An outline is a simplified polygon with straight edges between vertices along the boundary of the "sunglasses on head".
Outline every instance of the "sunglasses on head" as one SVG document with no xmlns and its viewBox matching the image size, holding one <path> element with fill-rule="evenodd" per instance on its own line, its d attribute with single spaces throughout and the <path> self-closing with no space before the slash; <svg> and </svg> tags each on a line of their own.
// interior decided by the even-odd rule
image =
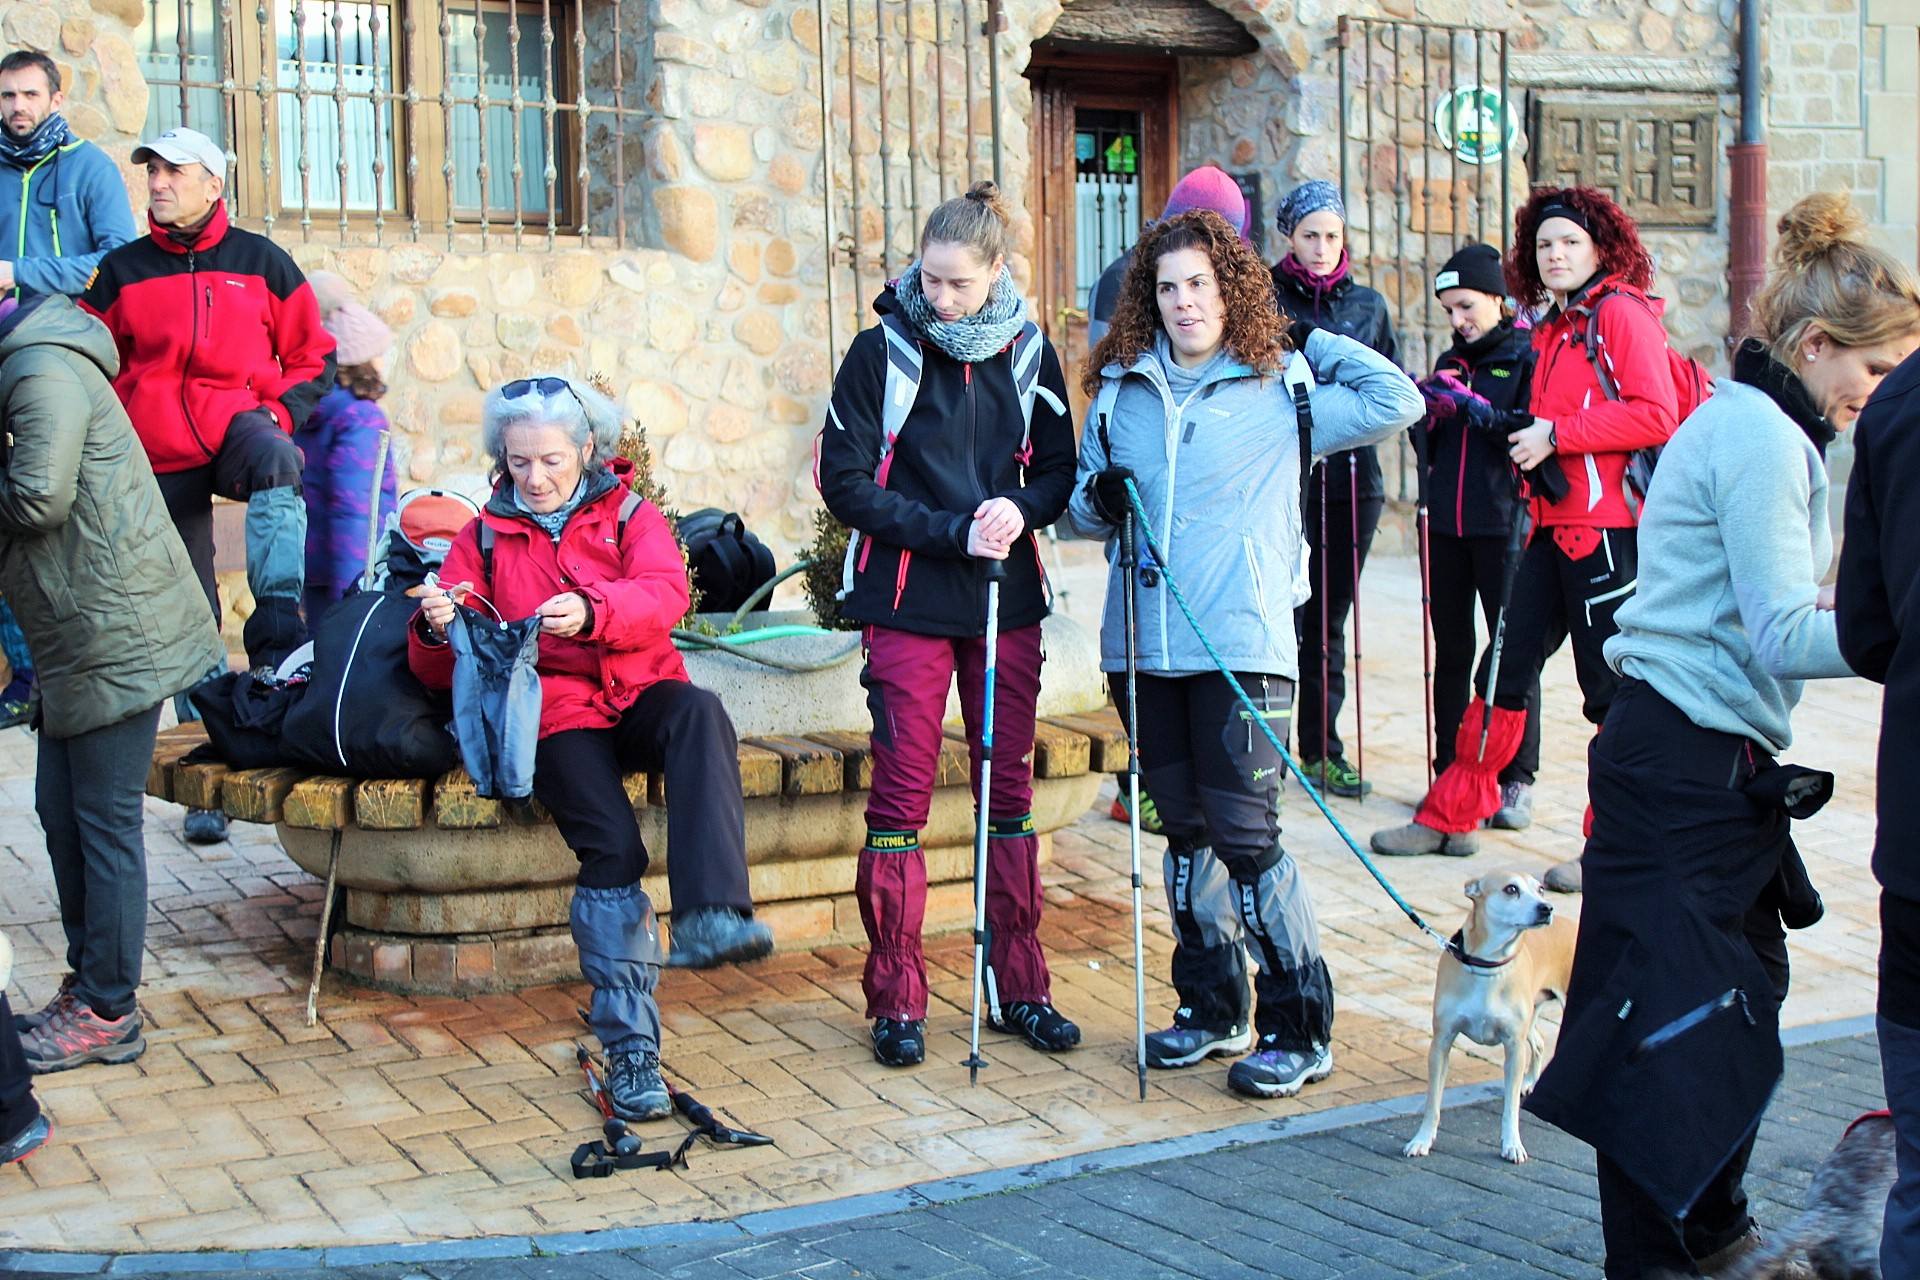
<svg viewBox="0 0 1920 1280">
<path fill-rule="evenodd" d="M 546 376 L 536 378 L 518 379 L 504 384 L 500 391 L 505 399 L 516 399 L 527 395 L 536 390 L 544 397 L 564 392 L 576 400 L 584 411 L 585 405 L 567 379 L 557 377 Z"/>
</svg>

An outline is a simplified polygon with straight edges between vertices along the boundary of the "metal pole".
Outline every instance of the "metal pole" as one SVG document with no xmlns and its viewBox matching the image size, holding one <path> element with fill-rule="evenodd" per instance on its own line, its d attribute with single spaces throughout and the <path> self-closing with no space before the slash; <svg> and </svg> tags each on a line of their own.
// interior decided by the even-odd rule
<svg viewBox="0 0 1920 1280">
<path fill-rule="evenodd" d="M 1767 156 L 1761 87 L 1761 6 L 1758 0 L 1740 0 L 1739 82 L 1741 115 L 1737 142 L 1729 148 L 1731 168 L 1731 200 L 1729 282 L 1730 292 L 1730 343 L 1742 337 L 1748 328 L 1750 300 L 1765 279 L 1767 184 Z"/>
<path fill-rule="evenodd" d="M 840 354 L 835 310 L 833 256 L 836 250 L 836 228 L 835 209 L 837 197 L 832 156 L 832 119 L 830 81 L 829 30 L 827 0 L 816 0 L 816 19 L 818 31 L 819 97 L 823 178 L 824 251 L 826 260 L 824 275 L 829 365 L 837 363 Z M 852 125 L 850 104 L 849 130 Z"/>
<path fill-rule="evenodd" d="M 1137 597 L 1138 587 L 1135 516 L 1130 495 L 1129 507 L 1122 530 L 1121 566 L 1127 580 L 1123 597 L 1125 636 L 1128 755 L 1128 791 L 1130 877 L 1133 913 L 1133 951 L 1136 1003 L 1136 1057 L 1139 1097 L 1144 1103 L 1147 1095 L 1143 926 L 1143 886 L 1140 844 L 1140 795 L 1137 708 Z"/>
<path fill-rule="evenodd" d="M 988 869 L 987 854 L 997 666 L 999 591 L 1006 574 L 1002 560 L 987 560 L 985 568 L 987 591 L 985 647 L 983 670 L 983 707 L 981 717 L 981 759 L 974 856 L 974 957 L 970 1054 L 963 1064 L 969 1067 L 969 1084 L 977 1084 L 978 1069 L 986 1064 L 979 1051 L 980 1019 L 986 969 L 987 928 L 985 919 Z"/>
<path fill-rule="evenodd" d="M 1339 18 L 1336 47 L 1337 65 L 1337 109 L 1339 113 L 1339 178 L 1342 202 L 1351 208 L 1349 169 L 1350 165 L 1348 142 L 1348 61 L 1347 54 L 1350 38 L 1350 20 L 1345 14 Z"/>
<path fill-rule="evenodd" d="M 875 0 L 876 73 L 878 100 L 878 146 L 879 184 L 882 219 L 882 238 L 880 252 L 880 266 L 883 279 L 890 276 L 890 256 L 893 245 L 892 203 L 890 185 L 890 165 L 891 153 L 888 128 L 888 103 L 886 69 L 887 57 L 887 26 L 884 9 L 884 0 Z"/>
<path fill-rule="evenodd" d="M 987 20 L 984 31 L 987 49 L 990 91 L 992 163 L 993 179 L 997 186 L 1004 186 L 1000 72 L 998 57 L 998 34 L 1007 26 L 1000 0 L 987 0 Z"/>
</svg>

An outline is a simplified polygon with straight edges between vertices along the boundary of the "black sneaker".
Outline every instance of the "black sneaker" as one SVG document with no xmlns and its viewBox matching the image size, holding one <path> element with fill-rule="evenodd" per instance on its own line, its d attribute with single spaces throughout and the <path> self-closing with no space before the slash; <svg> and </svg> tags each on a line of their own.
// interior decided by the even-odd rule
<svg viewBox="0 0 1920 1280">
<path fill-rule="evenodd" d="M 665 1118 L 673 1113 L 671 1097 L 660 1072 L 658 1054 L 650 1050 L 608 1051 L 606 1089 L 609 1101 L 617 1117 L 628 1122 L 640 1122 Z"/>
<path fill-rule="evenodd" d="M 1149 1066 L 1160 1069 L 1176 1069 L 1196 1064 L 1211 1056 L 1246 1052 L 1252 1046 L 1252 1032 L 1245 1023 L 1222 1028 L 1203 1027 L 1189 1022 L 1187 1011 L 1183 1009 L 1176 1013 L 1174 1025 L 1165 1030 L 1151 1032 L 1146 1035 L 1146 1061 Z"/>
<path fill-rule="evenodd" d="M 183 825 L 183 837 L 189 844 L 204 845 L 219 843 L 228 839 L 229 826 L 227 817 L 222 810 L 188 808 Z"/>
<path fill-rule="evenodd" d="M 1333 1071 L 1333 1059 L 1329 1046 L 1315 1046 L 1304 1051 L 1279 1048 L 1277 1037 L 1263 1036 L 1255 1053 L 1231 1066 L 1228 1079 L 1230 1089 L 1247 1096 L 1266 1099 L 1293 1097 L 1307 1084 L 1325 1080 Z"/>
<path fill-rule="evenodd" d="M 874 1056 L 883 1065 L 898 1067 L 915 1066 L 924 1062 L 925 1049 L 924 1020 L 903 1021 L 885 1018 L 874 1020 L 871 1032 Z"/>
<path fill-rule="evenodd" d="M 1341 754 L 1328 759 L 1301 762 L 1301 769 L 1321 792 L 1345 798 L 1360 798 L 1372 792 L 1373 784 L 1363 780 L 1357 770 Z"/>
<path fill-rule="evenodd" d="M 1012 1001 L 1001 1006 L 999 1019 L 989 1019 L 993 1029 L 1002 1033 L 1021 1035 L 1031 1047 L 1046 1052 L 1060 1052 L 1079 1046 L 1082 1033 L 1077 1025 L 1063 1016 L 1050 1004 L 1033 1001 Z"/>
</svg>

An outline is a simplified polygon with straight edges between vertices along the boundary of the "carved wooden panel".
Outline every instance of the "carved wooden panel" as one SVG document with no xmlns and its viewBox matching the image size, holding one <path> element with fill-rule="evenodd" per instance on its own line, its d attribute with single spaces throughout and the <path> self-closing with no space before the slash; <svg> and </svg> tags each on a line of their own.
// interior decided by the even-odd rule
<svg viewBox="0 0 1920 1280">
<path fill-rule="evenodd" d="M 1535 183 L 1549 186 L 1590 185 L 1606 190 L 1642 225 L 1688 227 L 1713 225 L 1717 217 L 1718 173 L 1718 108 L 1711 97 L 1660 101 L 1622 94 L 1537 94 L 1532 155 Z"/>
</svg>

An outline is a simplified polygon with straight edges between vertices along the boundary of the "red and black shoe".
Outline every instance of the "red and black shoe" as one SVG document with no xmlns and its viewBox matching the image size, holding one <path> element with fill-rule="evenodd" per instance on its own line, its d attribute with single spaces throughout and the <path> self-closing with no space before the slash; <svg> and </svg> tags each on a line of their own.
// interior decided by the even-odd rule
<svg viewBox="0 0 1920 1280">
<path fill-rule="evenodd" d="M 17 1136 L 5 1142 L 0 1142 L 0 1166 L 23 1161 L 48 1143 L 52 1134 L 52 1123 L 44 1112 L 35 1117 Z"/>
<path fill-rule="evenodd" d="M 29 1070 L 36 1075 L 60 1072 L 92 1063 L 119 1064 L 130 1062 L 141 1056 L 146 1049 L 140 1015 L 136 1010 L 118 1019 L 104 1019 L 82 1001 L 70 1000 L 47 1020 L 21 1040 Z"/>
</svg>

